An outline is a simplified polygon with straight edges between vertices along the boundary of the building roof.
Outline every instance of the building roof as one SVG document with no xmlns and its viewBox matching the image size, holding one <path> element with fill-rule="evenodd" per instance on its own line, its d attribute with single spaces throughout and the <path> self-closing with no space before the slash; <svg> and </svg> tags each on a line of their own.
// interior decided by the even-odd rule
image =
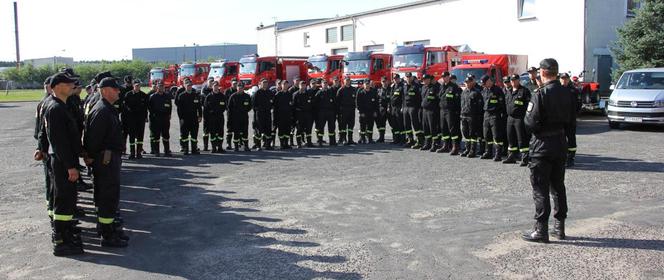
<svg viewBox="0 0 664 280">
<path fill-rule="evenodd" d="M 278 31 L 292 27 L 298 26 L 302 26 L 307 25 L 311 23 L 327 20 L 329 20 L 329 18 L 320 18 L 318 19 L 294 20 L 292 21 L 279 21 L 274 24 L 265 26 L 260 25 L 262 26 L 257 27 L 257 30 L 260 30 L 274 27 L 276 25 Z"/>
<path fill-rule="evenodd" d="M 362 12 L 348 15 L 331 18 L 315 20 L 305 20 L 298 24 L 293 24 L 281 26 L 277 23 L 277 31 L 282 31 L 291 30 L 314 25 L 338 21 L 341 21 L 373 14 L 385 12 L 405 9 L 423 5 L 426 5 L 439 2 L 448 1 L 450 0 L 422 0 L 398 5 L 381 8 Z M 272 27 L 275 25 L 271 25 L 257 28 L 259 30 Z"/>
</svg>

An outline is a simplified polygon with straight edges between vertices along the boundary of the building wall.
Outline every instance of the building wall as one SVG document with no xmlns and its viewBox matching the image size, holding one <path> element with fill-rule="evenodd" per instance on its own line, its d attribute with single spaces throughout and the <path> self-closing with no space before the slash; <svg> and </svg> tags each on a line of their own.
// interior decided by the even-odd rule
<svg viewBox="0 0 664 280">
<path fill-rule="evenodd" d="M 610 54 L 609 46 L 617 39 L 617 28 L 621 27 L 628 20 L 627 13 L 627 0 L 585 0 L 586 4 L 586 37 L 585 60 L 585 70 L 591 72 L 596 66 L 597 55 L 606 55 Z"/>
<path fill-rule="evenodd" d="M 178 63 L 194 61 L 195 57 L 197 61 L 208 61 L 208 59 L 224 59 L 232 61 L 238 61 L 243 55 L 257 53 L 257 45 L 216 45 L 218 46 L 179 47 L 157 48 L 150 48 L 132 49 L 132 59 L 150 62 L 159 62 Z"/>
<path fill-rule="evenodd" d="M 325 43 L 325 29 L 331 27 L 338 27 L 338 37 L 341 38 L 340 26 L 353 23 L 351 19 L 279 31 L 279 55 L 292 55 L 305 56 L 322 53 L 330 54 L 332 49 L 346 47 L 350 50 L 362 51 L 365 46 L 384 44 L 384 52 L 391 52 L 396 46 L 408 41 L 430 40 L 432 46 L 468 44 L 475 51 L 498 54 L 499 53 L 529 55 L 529 65 L 536 65 L 542 58 L 553 57 L 558 59 L 562 71 L 580 72 L 584 67 L 584 0 L 536 0 L 536 18 L 521 20 L 517 17 L 518 11 L 518 0 L 443 0 L 430 4 L 362 16 L 356 19 L 355 45 L 352 41 L 332 43 Z M 275 31 L 258 30 L 259 55 L 274 55 L 274 38 L 268 34 Z M 310 37 L 309 48 L 303 45 L 303 32 L 308 32 Z M 564 42 L 552 40 L 562 37 L 566 38 Z M 270 41 L 272 41 L 271 47 L 262 47 Z"/>
<path fill-rule="evenodd" d="M 75 60 L 71 57 L 60 57 L 56 56 L 54 57 L 43 58 L 31 59 L 27 59 L 23 61 L 24 63 L 33 65 L 35 67 L 40 67 L 46 65 L 62 64 L 69 65 L 73 65 Z"/>
</svg>

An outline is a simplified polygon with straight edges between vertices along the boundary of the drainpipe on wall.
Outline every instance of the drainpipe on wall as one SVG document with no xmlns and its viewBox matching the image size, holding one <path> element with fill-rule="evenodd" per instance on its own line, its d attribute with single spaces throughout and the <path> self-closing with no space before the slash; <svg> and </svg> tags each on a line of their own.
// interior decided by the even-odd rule
<svg viewBox="0 0 664 280">
<path fill-rule="evenodd" d="M 275 21 L 274 29 L 275 45 L 275 56 L 278 56 L 278 39 L 277 26 Z"/>
<path fill-rule="evenodd" d="M 356 50 L 356 27 L 357 19 L 354 17 L 350 18 L 352 19 L 353 35 L 353 52 L 357 51 Z"/>
</svg>

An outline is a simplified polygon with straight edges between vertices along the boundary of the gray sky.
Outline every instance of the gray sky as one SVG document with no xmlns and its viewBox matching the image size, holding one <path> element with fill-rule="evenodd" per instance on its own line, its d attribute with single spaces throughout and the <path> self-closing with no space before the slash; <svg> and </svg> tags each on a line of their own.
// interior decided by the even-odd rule
<svg viewBox="0 0 664 280">
<path fill-rule="evenodd" d="M 131 48 L 184 46 L 194 44 L 205 45 L 225 42 L 238 43 L 256 43 L 256 27 L 261 23 L 267 25 L 274 22 L 274 16 L 279 21 L 331 17 L 343 15 L 415 1 L 416 0 L 391 0 L 369 1 L 345 0 L 311 0 L 307 1 L 287 0 L 270 1 L 266 0 L 223 1 L 203 0 L 178 1 L 174 0 L 113 0 L 109 1 L 89 0 L 18 0 L 21 59 L 61 56 L 74 57 L 75 60 L 105 60 L 131 59 Z M 0 0 L 0 61 L 15 61 L 14 30 L 12 0 Z"/>
</svg>

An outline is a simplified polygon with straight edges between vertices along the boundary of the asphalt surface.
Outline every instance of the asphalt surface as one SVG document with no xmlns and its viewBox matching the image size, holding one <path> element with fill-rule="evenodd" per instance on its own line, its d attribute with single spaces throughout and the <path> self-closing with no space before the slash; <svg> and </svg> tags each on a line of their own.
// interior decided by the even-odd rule
<svg viewBox="0 0 664 280">
<path fill-rule="evenodd" d="M 534 208 L 527 168 L 399 148 L 386 144 L 276 151 L 154 158 L 148 155 L 144 160 L 123 162 L 121 208 L 131 240 L 128 249 L 101 248 L 95 234 L 90 193 L 81 193 L 80 203 L 88 212 L 81 225 L 84 229 L 85 255 L 68 258 L 53 257 L 51 253 L 50 233 L 43 195 L 43 173 L 40 163 L 31 160 L 36 141 L 31 138 L 35 103 L 2 103 L 0 109 L 2 118 L 0 128 L 0 279 L 409 279 L 664 279 L 664 128 L 631 126 L 623 130 L 609 130 L 605 121 L 595 116 L 579 121 L 577 167 L 567 172 L 566 182 L 569 200 L 568 240 L 544 245 L 520 241 L 520 232 L 531 227 Z M 177 150 L 177 125 L 174 118 L 171 145 Z"/>
</svg>

